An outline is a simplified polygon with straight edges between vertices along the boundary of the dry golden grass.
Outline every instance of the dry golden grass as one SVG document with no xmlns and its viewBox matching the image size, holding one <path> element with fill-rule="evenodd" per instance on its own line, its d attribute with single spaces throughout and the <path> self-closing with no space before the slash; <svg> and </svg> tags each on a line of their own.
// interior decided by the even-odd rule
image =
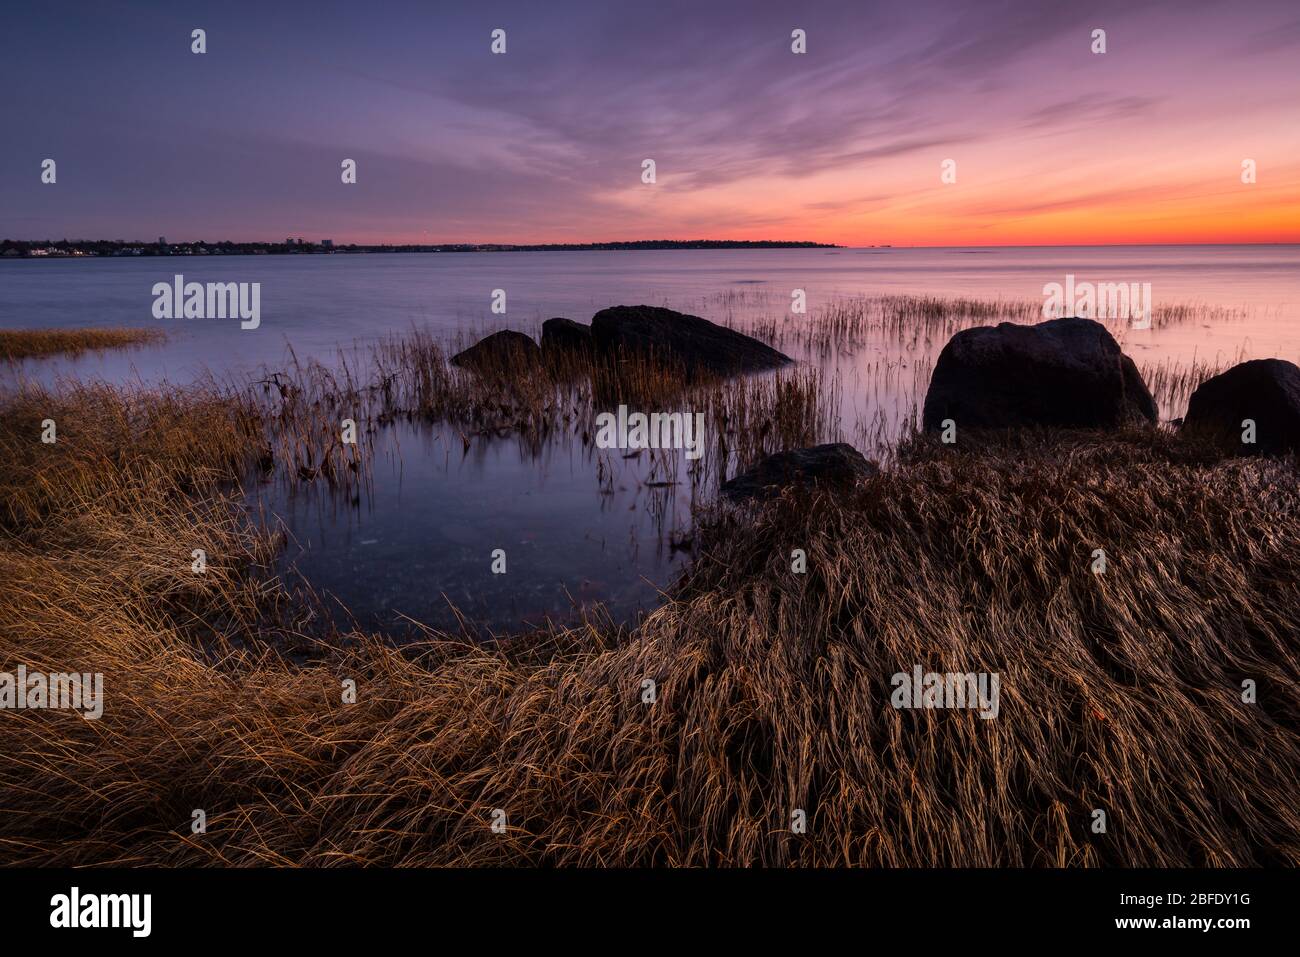
<svg viewBox="0 0 1300 957">
<path fill-rule="evenodd" d="M 334 366 L 295 362 L 254 382 L 250 394 L 267 426 L 269 460 L 308 480 L 321 476 L 352 500 L 366 484 L 374 432 L 402 419 L 445 424 L 457 429 L 466 450 L 477 440 L 517 436 L 522 446 L 537 451 L 562 434 L 576 435 L 585 445 L 593 445 L 598 415 L 627 403 L 632 409 L 704 413 L 707 433 L 719 439 L 690 470 L 691 484 L 716 483 L 766 454 L 835 437 L 838 427 L 839 383 L 815 367 L 791 367 L 764 374 L 729 378 L 687 375 L 685 369 L 635 356 L 601 357 L 579 352 L 547 352 L 541 361 L 523 371 L 507 363 L 484 361 L 471 371 L 448 363 L 456 348 L 425 330 L 387 337 L 369 349 L 340 357 Z M 339 444 L 340 421 L 346 416 L 358 425 L 358 445 Z M 677 475 L 680 455 L 670 450 L 663 455 L 665 472 Z"/>
<path fill-rule="evenodd" d="M 396 651 L 379 636 L 337 635 L 314 647 L 303 636 L 309 612 L 263 570 L 276 543 L 243 523 L 223 483 L 256 463 L 267 440 L 259 403 L 208 390 L 142 395 L 87 388 L 55 396 L 32 390 L 0 400 L 0 583 L 0 658 L 4 667 L 105 673 L 105 713 L 98 722 L 54 710 L 0 715 L 0 861 L 43 864 L 572 865 L 1294 865 L 1300 858 L 1300 625 L 1300 499 L 1293 462 L 1218 461 L 1162 432 L 1031 437 L 957 451 L 918 441 L 901 450 L 895 467 L 840 498 L 787 496 L 754 516 L 722 515 L 703 535 L 699 558 L 672 598 L 633 633 L 594 627 L 527 635 L 489 647 L 430 635 L 427 645 Z M 889 705 L 890 676 L 918 664 L 928 670 L 999 672 L 1001 714 L 985 721 L 969 711 L 897 711 Z M 206 576 L 190 572 L 190 551 L 202 546 L 210 558 Z M 42 418 L 60 422 L 57 445 L 38 442 Z M 808 573 L 789 572 L 790 549 L 807 549 Z M 790 833 L 792 809 L 808 811 L 808 834 Z M 1092 809 L 1108 811 L 1108 834 L 1091 834 Z M 1107 575 L 1090 573 L 1093 548 L 1110 556 Z M 1258 704 L 1241 702 L 1242 679 L 1258 683 Z M 207 834 L 190 833 L 192 810 L 207 812 Z M 357 681 L 357 703 L 342 704 L 341 681 Z M 644 678 L 657 681 L 658 701 L 641 703 Z M 507 833 L 490 830 L 494 808 L 507 811 Z"/>
<path fill-rule="evenodd" d="M 152 344 L 166 338 L 161 330 L 130 328 L 84 328 L 80 329 L 48 329 L 0 330 L 0 360 L 16 361 L 31 358 L 62 354 L 75 356 L 87 351 Z"/>
</svg>

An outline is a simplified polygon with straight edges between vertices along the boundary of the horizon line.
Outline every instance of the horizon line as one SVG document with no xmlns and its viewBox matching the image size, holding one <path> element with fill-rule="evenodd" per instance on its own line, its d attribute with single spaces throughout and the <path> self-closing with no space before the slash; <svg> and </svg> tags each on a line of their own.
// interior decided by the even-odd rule
<svg viewBox="0 0 1300 957">
<path fill-rule="evenodd" d="M 166 242 L 166 246 L 201 245 L 213 246 L 225 244 L 255 246 L 318 245 L 329 240 L 334 248 L 415 246 L 422 247 L 554 247 L 635 245 L 661 243 L 687 245 L 695 243 L 732 244 L 737 247 L 766 246 L 777 248 L 871 249 L 1021 249 L 1044 248 L 1101 248 L 1183 246 L 1192 247 L 1237 246 L 1298 246 L 1300 241 L 1135 242 L 1099 243 L 1016 243 L 960 244 L 878 243 L 858 245 L 824 241 L 771 239 L 753 240 L 706 238 L 680 239 L 632 239 L 542 242 L 460 241 L 411 241 L 356 242 L 327 239 L 308 240 L 296 236 L 298 242 L 290 243 L 283 240 L 218 240 L 186 239 Z M 0 238 L 0 245 L 16 244 L 35 245 L 46 243 L 104 243 L 146 247 L 161 245 L 157 240 L 89 238 L 84 237 L 53 239 L 47 237 L 42 239 Z M 590 251 L 630 251 L 630 250 L 594 250 Z"/>
</svg>

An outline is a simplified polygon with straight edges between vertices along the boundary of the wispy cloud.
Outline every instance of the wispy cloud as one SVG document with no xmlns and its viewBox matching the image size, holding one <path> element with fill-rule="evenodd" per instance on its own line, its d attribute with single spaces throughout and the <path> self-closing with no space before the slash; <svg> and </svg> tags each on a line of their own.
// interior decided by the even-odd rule
<svg viewBox="0 0 1300 957">
<path fill-rule="evenodd" d="M 1283 110 L 1294 101 L 1264 102 L 1258 91 L 1288 89 L 1281 51 L 1300 41 L 1300 23 L 1283 1 L 1058 4 L 1005 0 L 973 6 L 953 0 L 927 0 L 876 9 L 845 0 L 800 7 L 774 2 L 708 4 L 669 1 L 647 8 L 589 2 L 434 9 L 413 0 L 375 12 L 346 3 L 264 5 L 234 1 L 195 12 L 78 4 L 74 19 L 31 6 L 12 11 L 0 47 L 19 86 L 7 104 L 0 168 L 0 205 L 10 222 L 46 222 L 51 233 L 277 236 L 316 227 L 340 237 L 542 240 L 554 235 L 731 234 L 770 226 L 794 237 L 873 242 L 876 231 L 944 239 L 999 216 L 1027 221 L 1088 208 L 1198 202 L 1197 183 L 1237 163 L 1228 153 L 1292 155 Z M 75 170 L 52 197 L 32 175 L 32 160 L 55 151 Z M 188 54 L 188 24 L 200 14 L 210 33 L 206 58 Z M 358 186 L 341 189 L 336 174 L 342 156 L 359 159 Z M 1079 190 L 1051 172 L 1064 165 L 1107 188 Z M 958 184 L 940 189 L 937 164 L 949 156 L 959 163 Z M 488 31 L 498 25 L 508 30 L 508 55 L 490 55 Z M 656 159 L 660 179 L 651 193 L 639 181 L 643 158 Z M 1110 52 L 1090 54 L 1090 32 L 1107 29 Z M 808 54 L 790 53 L 790 30 L 807 30 Z M 1205 135 L 1207 103 L 1218 103 L 1220 134 Z M 1113 162 L 1117 151 L 1132 151 L 1130 171 Z"/>
</svg>

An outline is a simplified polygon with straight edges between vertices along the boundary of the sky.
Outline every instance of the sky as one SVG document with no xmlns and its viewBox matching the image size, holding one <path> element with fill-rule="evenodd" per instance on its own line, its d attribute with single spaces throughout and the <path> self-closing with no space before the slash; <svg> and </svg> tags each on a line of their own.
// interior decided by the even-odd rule
<svg viewBox="0 0 1300 957">
<path fill-rule="evenodd" d="M 0 11 L 0 55 L 7 87 L 0 101 L 0 238 L 282 241 L 289 236 L 349 242 L 590 242 L 644 239 L 806 240 L 853 245 L 1029 245 L 1139 243 L 1300 242 L 1300 6 L 1293 0 L 866 2 L 467 2 L 96 2 L 6 4 Z M 344 159 L 357 161 L 357 183 L 340 181 Z M 42 160 L 56 160 L 56 183 L 41 183 Z M 207 53 L 190 51 L 195 28 L 206 31 Z M 790 50 L 795 29 L 806 31 L 806 54 Z M 505 30 L 506 53 L 491 52 L 494 29 Z M 1242 183 L 1242 162 L 1255 162 L 1256 183 Z M 1106 53 L 1092 53 L 1096 29 L 1105 30 Z M 642 182 L 645 159 L 655 161 L 655 183 Z M 956 182 L 941 181 L 948 160 Z"/>
</svg>

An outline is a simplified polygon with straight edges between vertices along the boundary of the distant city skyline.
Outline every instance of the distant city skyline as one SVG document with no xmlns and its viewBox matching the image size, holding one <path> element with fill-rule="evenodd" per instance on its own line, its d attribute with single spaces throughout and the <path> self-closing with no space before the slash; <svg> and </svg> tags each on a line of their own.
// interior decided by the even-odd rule
<svg viewBox="0 0 1300 957">
<path fill-rule="evenodd" d="M 1300 243 L 1300 12 L 1290 0 L 1063 4 L 919 2 L 875 6 L 838 2 L 638 5 L 484 3 L 448 11 L 423 3 L 201 4 L 184 7 L 106 3 L 8 9 L 0 44 L 10 83 L 0 114 L 0 238 L 282 242 L 287 235 L 344 244 L 529 244 L 711 239 L 826 242 L 849 246 L 953 246 Z M 191 53 L 191 31 L 205 30 L 207 53 Z M 506 30 L 506 53 L 490 52 L 492 30 Z M 356 184 L 340 182 L 345 158 L 357 161 Z M 45 159 L 58 162 L 55 184 L 40 181 Z M 795 29 L 806 31 L 807 53 L 790 52 Z M 1105 29 L 1106 53 L 1091 52 L 1096 29 Z M 641 181 L 645 159 L 655 160 L 655 184 Z M 1246 160 L 1255 162 L 1257 182 L 1241 182 Z M 955 162 L 955 183 L 939 178 L 946 160 Z"/>
</svg>

